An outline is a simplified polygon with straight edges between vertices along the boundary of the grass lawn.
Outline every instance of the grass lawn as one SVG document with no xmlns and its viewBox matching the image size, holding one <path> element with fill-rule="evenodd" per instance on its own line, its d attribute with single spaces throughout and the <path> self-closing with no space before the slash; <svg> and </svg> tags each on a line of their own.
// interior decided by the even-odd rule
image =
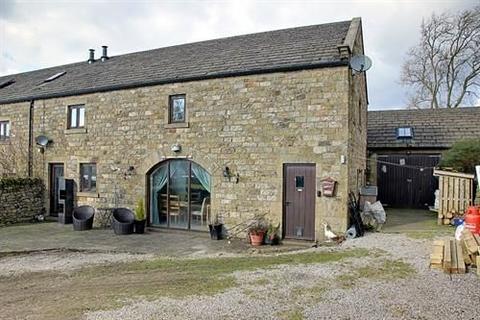
<svg viewBox="0 0 480 320">
<path fill-rule="evenodd" d="M 115 308 L 123 305 L 126 299 L 136 299 L 140 298 L 153 299 L 163 296 L 179 298 L 194 295 L 210 295 L 222 292 L 238 285 L 232 273 L 236 271 L 246 271 L 271 268 L 280 265 L 316 264 L 340 261 L 344 259 L 367 256 L 369 251 L 360 249 L 327 252 L 313 252 L 268 256 L 186 259 L 159 259 L 148 261 L 115 264 L 106 266 L 87 267 L 71 273 L 39 272 L 24 274 L 20 276 L 0 278 L 0 305 L 2 305 L 2 316 L 8 319 L 24 318 L 35 313 L 35 318 L 46 319 L 79 319 L 86 311 Z M 19 301 L 28 301 L 28 303 L 19 303 Z"/>
<path fill-rule="evenodd" d="M 402 233 L 412 238 L 419 239 L 432 239 L 438 236 L 453 236 L 455 228 L 451 226 L 437 225 L 437 213 L 425 210 L 409 209 L 401 209 L 389 208 L 386 209 L 387 221 L 382 231 L 388 233 Z"/>
</svg>

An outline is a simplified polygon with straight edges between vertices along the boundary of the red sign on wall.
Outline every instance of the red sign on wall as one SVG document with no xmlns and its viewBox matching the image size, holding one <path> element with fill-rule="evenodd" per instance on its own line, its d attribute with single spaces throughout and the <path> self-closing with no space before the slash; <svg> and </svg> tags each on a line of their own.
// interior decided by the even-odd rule
<svg viewBox="0 0 480 320">
<path fill-rule="evenodd" d="M 328 177 L 321 180 L 321 186 L 323 195 L 327 197 L 333 197 L 335 193 L 335 188 L 337 181 L 330 177 Z"/>
</svg>

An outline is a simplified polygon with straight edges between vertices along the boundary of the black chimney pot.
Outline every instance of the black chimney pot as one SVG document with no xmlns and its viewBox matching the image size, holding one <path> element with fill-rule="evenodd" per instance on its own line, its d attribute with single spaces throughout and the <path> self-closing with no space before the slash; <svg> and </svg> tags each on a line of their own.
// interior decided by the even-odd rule
<svg viewBox="0 0 480 320">
<path fill-rule="evenodd" d="M 102 46 L 102 53 L 101 60 L 104 61 L 108 60 L 109 58 L 107 54 L 107 50 L 108 46 Z"/>
<path fill-rule="evenodd" d="M 89 58 L 87 62 L 90 64 L 94 62 L 95 62 L 94 53 L 95 50 L 93 49 L 89 49 Z"/>
</svg>

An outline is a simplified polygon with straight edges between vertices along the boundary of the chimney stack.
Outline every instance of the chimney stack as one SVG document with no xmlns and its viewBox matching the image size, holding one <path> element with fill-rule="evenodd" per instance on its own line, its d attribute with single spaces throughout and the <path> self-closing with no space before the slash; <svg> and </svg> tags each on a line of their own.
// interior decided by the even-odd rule
<svg viewBox="0 0 480 320">
<path fill-rule="evenodd" d="M 105 61 L 109 59 L 109 58 L 107 54 L 107 50 L 108 46 L 104 46 L 106 45 L 102 46 L 102 52 L 101 61 Z"/>
<path fill-rule="evenodd" d="M 94 53 L 95 50 L 93 49 L 89 49 L 89 59 L 86 61 L 90 64 L 94 63 L 95 62 Z"/>
</svg>

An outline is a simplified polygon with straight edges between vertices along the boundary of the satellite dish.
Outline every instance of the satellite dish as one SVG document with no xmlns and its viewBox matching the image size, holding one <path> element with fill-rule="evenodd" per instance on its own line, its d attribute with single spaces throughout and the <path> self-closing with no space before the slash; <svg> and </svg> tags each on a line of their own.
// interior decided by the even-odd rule
<svg viewBox="0 0 480 320">
<path fill-rule="evenodd" d="M 350 63 L 350 67 L 354 70 L 358 72 L 362 72 L 366 71 L 370 69 L 372 65 L 372 61 L 371 60 L 368 56 L 364 55 L 356 55 L 351 58 Z"/>
<path fill-rule="evenodd" d="M 42 135 L 38 136 L 37 136 L 35 140 L 37 145 L 44 147 L 46 147 L 49 142 L 49 140 L 46 136 Z"/>
</svg>

